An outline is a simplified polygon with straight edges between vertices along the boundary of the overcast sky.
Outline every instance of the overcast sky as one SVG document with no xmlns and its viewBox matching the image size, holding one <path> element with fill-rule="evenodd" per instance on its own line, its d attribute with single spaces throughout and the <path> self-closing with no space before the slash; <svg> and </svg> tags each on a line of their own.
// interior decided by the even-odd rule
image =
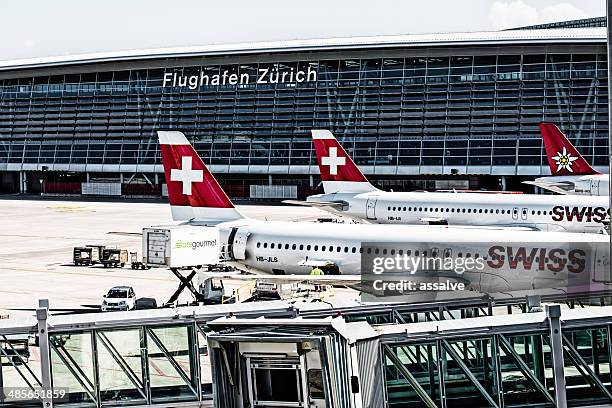
<svg viewBox="0 0 612 408">
<path fill-rule="evenodd" d="M 554 21 L 584 18 L 605 15 L 606 0 L 228 0 L 224 1 L 204 0 L 171 1 L 167 0 L 3 0 L 0 6 L 1 22 L 0 60 L 106 51 L 257 41 L 374 35 L 495 30 Z"/>
</svg>

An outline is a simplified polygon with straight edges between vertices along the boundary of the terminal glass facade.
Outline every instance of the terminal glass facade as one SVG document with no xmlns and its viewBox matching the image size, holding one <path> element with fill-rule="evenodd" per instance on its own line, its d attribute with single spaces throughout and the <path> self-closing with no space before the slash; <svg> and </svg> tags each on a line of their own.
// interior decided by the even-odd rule
<svg viewBox="0 0 612 408">
<path fill-rule="evenodd" d="M 543 47 L 494 48 L 494 52 L 476 47 L 461 49 L 423 49 L 419 56 L 414 49 L 387 52 L 363 51 L 359 58 L 349 58 L 344 53 L 277 55 L 278 62 L 261 62 L 258 56 L 227 57 L 227 64 L 209 64 L 206 59 L 179 61 L 172 67 L 167 60 L 141 63 L 136 67 L 122 61 L 108 71 L 94 65 L 50 68 L 45 73 L 10 78 L 11 72 L 4 72 L 0 84 L 0 166 L 0 170 L 11 170 L 11 165 L 24 165 L 20 168 L 102 172 L 135 171 L 161 171 L 156 133 L 160 129 L 183 130 L 215 172 L 314 174 L 315 159 L 309 136 L 310 128 L 331 129 L 352 154 L 359 165 L 372 166 L 366 171 L 377 174 L 466 173 L 477 174 L 538 175 L 548 170 L 538 126 L 539 121 L 552 121 L 565 131 L 584 156 L 596 166 L 607 165 L 608 140 L 607 87 L 607 64 L 604 44 L 575 44 Z M 165 75 L 221 75 L 225 72 L 257 77 L 261 69 L 281 72 L 316 71 L 316 81 L 284 83 L 205 85 L 193 88 L 164 83 Z"/>
</svg>

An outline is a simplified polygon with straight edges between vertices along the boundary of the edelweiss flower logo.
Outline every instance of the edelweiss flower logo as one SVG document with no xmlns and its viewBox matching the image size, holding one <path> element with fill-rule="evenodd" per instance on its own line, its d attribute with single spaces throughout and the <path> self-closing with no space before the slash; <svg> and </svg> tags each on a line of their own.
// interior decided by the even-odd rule
<svg viewBox="0 0 612 408">
<path fill-rule="evenodd" d="M 569 152 L 568 154 L 567 150 L 564 146 L 562 152 L 558 152 L 557 155 L 552 157 L 552 158 L 558 166 L 556 171 L 559 172 L 562 168 L 570 172 L 573 172 L 572 165 L 574 161 L 578 160 L 578 157 L 573 157 Z"/>
</svg>

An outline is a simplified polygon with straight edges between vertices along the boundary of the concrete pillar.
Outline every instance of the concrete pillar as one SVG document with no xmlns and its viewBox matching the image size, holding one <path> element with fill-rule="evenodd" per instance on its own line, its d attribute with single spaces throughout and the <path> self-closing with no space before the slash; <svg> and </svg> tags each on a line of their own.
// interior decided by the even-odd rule
<svg viewBox="0 0 612 408">
<path fill-rule="evenodd" d="M 314 181 L 313 175 L 309 175 L 309 186 L 312 187 L 313 187 Z"/>
<path fill-rule="evenodd" d="M 269 185 L 272 185 L 273 183 L 273 179 L 271 173 L 270 175 L 269 173 L 268 178 Z"/>
<path fill-rule="evenodd" d="M 506 191 L 507 185 L 506 176 L 502 176 L 501 179 L 501 185 L 502 191 Z"/>
<path fill-rule="evenodd" d="M 119 183 L 122 184 L 124 183 L 124 177 L 123 173 L 119 173 Z"/>
<path fill-rule="evenodd" d="M 24 194 L 27 193 L 27 173 L 24 171 L 20 171 L 19 174 L 19 190 L 20 194 Z"/>
<path fill-rule="evenodd" d="M 560 305 L 546 305 L 546 313 L 549 327 L 550 343 L 552 354 L 553 375 L 554 385 L 554 396 L 556 408 L 567 408 L 566 389 L 566 385 L 564 371 L 563 340 L 562 337 L 560 320 L 561 312 Z"/>
<path fill-rule="evenodd" d="M 36 311 L 36 315 L 38 323 L 38 333 L 40 356 L 41 378 L 43 392 L 44 396 L 42 400 L 44 408 L 53 408 L 53 399 L 48 397 L 52 396 L 51 370 L 50 351 L 48 329 L 48 324 L 47 320 L 48 316 L 48 300 L 39 300 L 39 306 Z"/>
<path fill-rule="evenodd" d="M 86 182 L 89 183 L 90 181 L 90 173 L 88 172 L 86 172 Z"/>
<path fill-rule="evenodd" d="M 159 175 L 158 173 L 154 173 L 154 181 L 155 185 L 159 185 Z"/>
</svg>

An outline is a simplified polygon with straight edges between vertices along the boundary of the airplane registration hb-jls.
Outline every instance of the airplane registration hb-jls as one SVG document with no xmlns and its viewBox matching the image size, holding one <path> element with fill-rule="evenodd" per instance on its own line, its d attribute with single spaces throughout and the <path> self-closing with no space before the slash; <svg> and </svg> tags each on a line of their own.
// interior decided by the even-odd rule
<svg viewBox="0 0 612 408">
<path fill-rule="evenodd" d="M 324 266 L 329 273 L 358 276 L 362 271 L 362 258 L 365 245 L 374 245 L 374 253 L 378 254 L 375 242 L 385 243 L 385 249 L 380 251 L 380 256 L 392 256 L 396 248 L 417 257 L 450 255 L 458 259 L 482 258 L 486 266 L 485 272 L 456 274 L 451 272 L 450 277 L 465 282 L 467 287 L 477 290 L 521 290 L 542 286 L 549 287 L 552 281 L 566 282 L 569 276 L 579 276 L 599 274 L 603 275 L 609 267 L 608 236 L 600 234 L 571 234 L 560 232 L 544 232 L 516 229 L 433 226 L 422 226 L 264 221 L 246 218 L 238 211 L 182 133 L 174 131 L 158 131 L 173 219 L 197 226 L 217 226 L 222 244 L 221 258 L 241 270 L 258 273 L 285 275 L 308 275 L 313 266 Z"/>
<path fill-rule="evenodd" d="M 524 194 L 432 192 L 388 192 L 377 189 L 369 182 L 331 132 L 324 130 L 313 130 L 312 135 L 320 171 L 324 194 L 309 196 L 305 202 L 287 201 L 291 203 L 315 206 L 336 214 L 359 220 L 382 224 L 429 224 L 525 227 L 542 231 L 591 232 L 602 232 L 604 224 L 609 220 L 609 206 L 608 197 L 567 196 Z"/>
</svg>

